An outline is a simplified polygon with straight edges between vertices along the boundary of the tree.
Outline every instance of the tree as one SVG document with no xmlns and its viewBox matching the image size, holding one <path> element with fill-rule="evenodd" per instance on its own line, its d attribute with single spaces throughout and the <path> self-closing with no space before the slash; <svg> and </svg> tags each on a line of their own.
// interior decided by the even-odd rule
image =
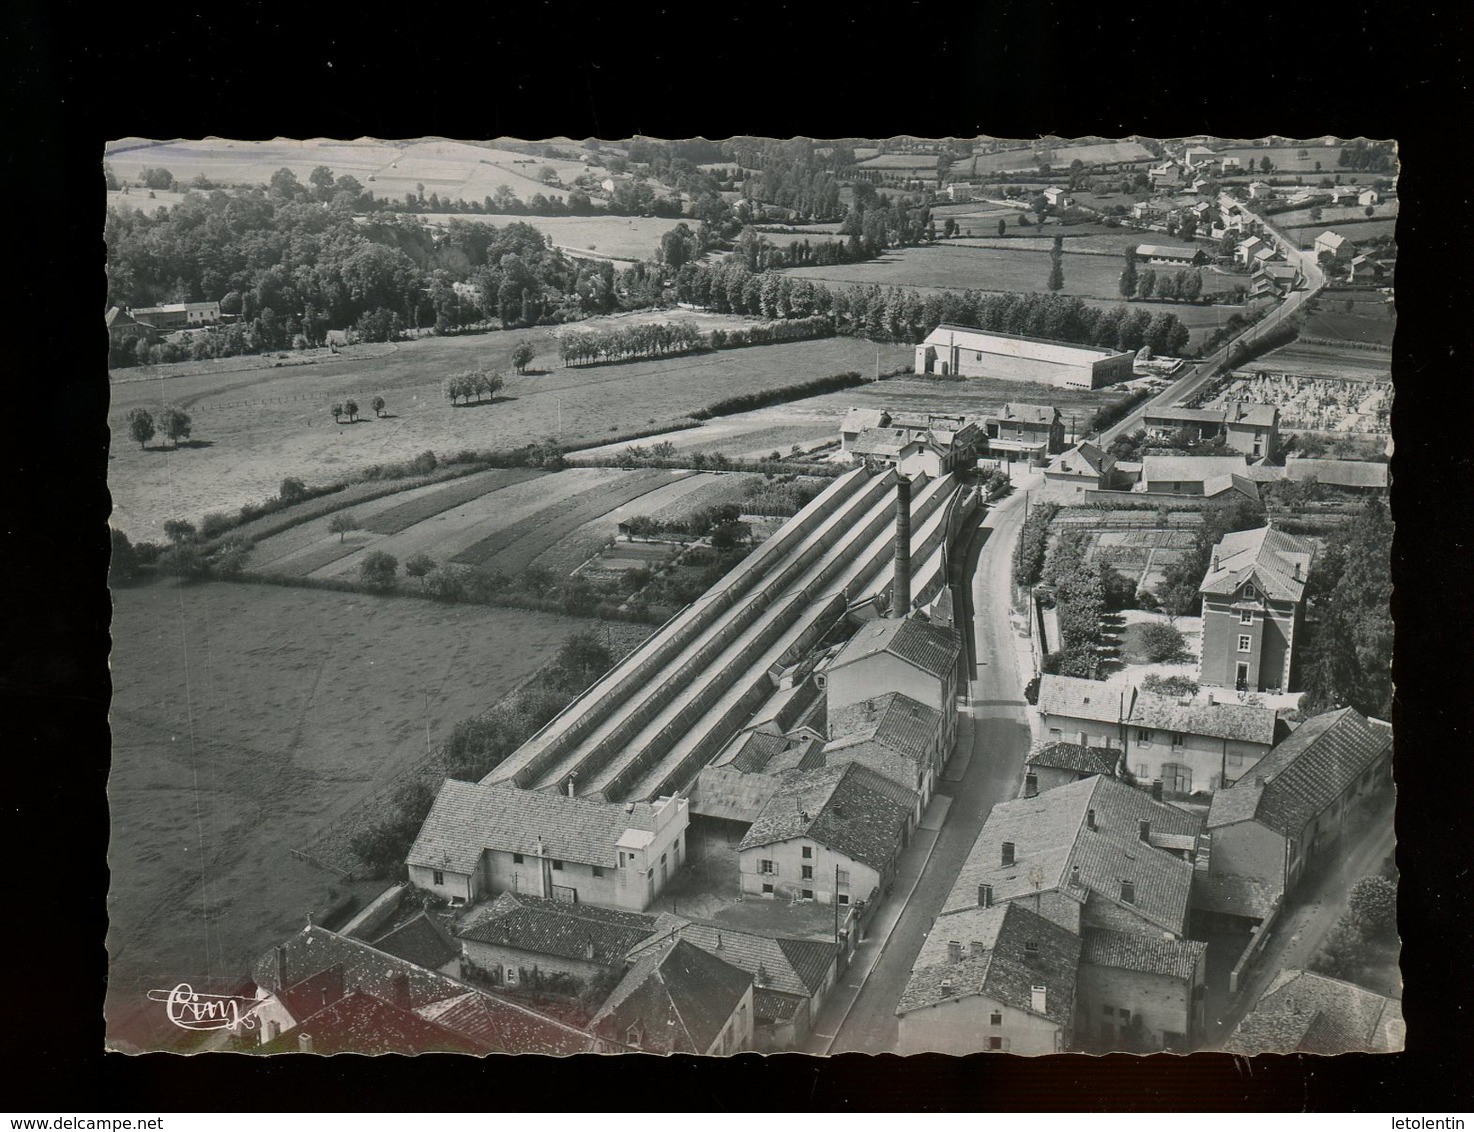
<svg viewBox="0 0 1474 1132">
<path fill-rule="evenodd" d="M 350 421 L 356 421 L 356 415 L 358 411 L 358 405 L 355 400 L 349 399 L 343 405 L 344 412 L 349 415 Z"/>
<path fill-rule="evenodd" d="M 133 580 L 137 575 L 139 563 L 137 553 L 125 533 L 115 528 L 110 528 L 110 536 L 111 552 L 109 564 L 109 584 L 118 584 Z"/>
<path fill-rule="evenodd" d="M 129 413 L 128 422 L 131 437 L 140 443 L 141 449 L 146 449 L 148 441 L 155 435 L 155 424 L 152 414 L 142 407 L 136 407 Z"/>
<path fill-rule="evenodd" d="M 1141 627 L 1138 639 L 1143 653 L 1149 662 L 1160 663 L 1172 661 L 1183 651 L 1183 637 L 1181 632 L 1171 624 L 1151 623 Z"/>
<path fill-rule="evenodd" d="M 189 438 L 191 431 L 191 419 L 188 413 L 172 405 L 166 405 L 161 411 L 158 422 L 159 429 L 176 448 L 180 439 Z"/>
<path fill-rule="evenodd" d="M 1371 939 L 1382 938 L 1396 934 L 1397 924 L 1397 885 L 1393 880 L 1380 876 L 1368 876 L 1358 880 L 1351 890 L 1348 903 L 1348 915 L 1366 937 Z"/>
<path fill-rule="evenodd" d="M 1048 289 L 1052 292 L 1059 292 L 1064 287 L 1064 278 L 1062 262 L 1063 240 L 1062 236 L 1056 235 L 1053 244 L 1050 255 L 1051 266 L 1047 283 Z"/>
<path fill-rule="evenodd" d="M 1125 267 L 1120 277 L 1119 286 L 1120 294 L 1125 298 L 1130 299 L 1136 294 L 1138 287 L 1137 253 L 1134 247 L 1125 249 Z"/>
<path fill-rule="evenodd" d="M 286 477 L 281 483 L 277 497 L 284 503 L 290 503 L 305 497 L 306 489 L 302 480 L 294 477 Z"/>
<path fill-rule="evenodd" d="M 398 559 L 384 551 L 374 551 L 365 556 L 360 566 L 360 577 L 363 583 L 375 589 L 386 590 L 393 588 L 398 567 Z"/>
<path fill-rule="evenodd" d="M 335 422 L 339 422 L 344 412 L 344 405 L 340 402 L 335 402 L 331 407 L 331 412 L 334 418 Z"/>
<path fill-rule="evenodd" d="M 524 374 L 529 364 L 535 359 L 535 349 L 531 343 L 525 340 L 517 345 L 512 354 L 512 361 L 517 373 Z"/>
<path fill-rule="evenodd" d="M 163 528 L 166 537 L 177 546 L 193 541 L 196 535 L 196 528 L 192 522 L 176 519 L 165 521 Z"/>
<path fill-rule="evenodd" d="M 1006 231 L 1006 220 L 1003 218 L 999 218 L 997 226 L 997 234 L 1000 238 L 1004 236 Z"/>
<path fill-rule="evenodd" d="M 350 531 L 360 529 L 359 524 L 351 512 L 339 512 L 334 514 L 329 523 L 329 533 L 340 533 L 340 544 L 345 540 L 346 533 Z"/>
<path fill-rule="evenodd" d="M 382 417 L 386 407 L 386 400 L 381 396 L 375 396 L 372 400 L 371 407 L 375 413 L 376 417 Z"/>
<path fill-rule="evenodd" d="M 420 580 L 422 590 L 425 577 L 437 567 L 435 561 L 427 554 L 421 552 L 413 555 L 406 560 L 404 567 L 406 575 Z"/>
</svg>

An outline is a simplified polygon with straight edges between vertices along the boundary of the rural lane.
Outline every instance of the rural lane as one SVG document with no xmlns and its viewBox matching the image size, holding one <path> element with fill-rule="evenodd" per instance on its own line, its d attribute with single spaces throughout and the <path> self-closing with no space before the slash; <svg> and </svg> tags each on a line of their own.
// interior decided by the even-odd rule
<svg viewBox="0 0 1474 1132">
<path fill-rule="evenodd" d="M 1174 382 L 1159 394 L 1145 402 L 1124 419 L 1104 430 L 1094 442 L 1104 448 L 1118 438 L 1138 429 L 1146 412 L 1181 404 L 1205 384 L 1227 359 L 1230 347 L 1236 342 L 1249 346 L 1295 313 L 1325 286 L 1326 280 L 1313 251 L 1305 251 L 1238 201 L 1239 205 L 1249 218 L 1261 225 L 1265 235 L 1271 237 L 1290 263 L 1299 267 L 1306 280 L 1306 288 L 1293 292 L 1256 324 L 1237 337 L 1229 340 L 1213 353 L 1195 364 L 1190 374 Z M 1228 197 L 1220 202 L 1226 207 Z"/>
<path fill-rule="evenodd" d="M 895 1053 L 899 1023 L 894 1013 L 917 955 L 992 807 L 1016 795 L 1030 736 L 1018 657 L 1020 649 L 1011 619 L 1013 550 L 1025 512 L 1024 495 L 1016 494 L 988 512 L 968 543 L 964 573 L 970 580 L 964 596 L 969 652 L 967 702 L 959 720 L 958 741 L 922 826 L 906 853 L 895 888 L 902 907 L 891 931 L 884 933 L 885 915 L 880 916 L 870 939 L 862 945 L 847 979 L 816 1018 L 808 1053 Z"/>
</svg>

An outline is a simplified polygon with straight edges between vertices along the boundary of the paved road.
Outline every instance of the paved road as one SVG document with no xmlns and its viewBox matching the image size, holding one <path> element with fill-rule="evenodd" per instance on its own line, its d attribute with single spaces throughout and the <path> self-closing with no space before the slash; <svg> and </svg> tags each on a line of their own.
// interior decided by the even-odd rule
<svg viewBox="0 0 1474 1132">
<path fill-rule="evenodd" d="M 1265 235 L 1274 240 L 1289 262 L 1298 266 L 1306 279 L 1306 288 L 1293 292 L 1265 316 L 1261 321 L 1196 364 L 1188 374 L 1174 382 L 1156 396 L 1143 403 L 1135 412 L 1102 432 L 1094 442 L 1103 448 L 1116 439 L 1140 428 L 1145 412 L 1177 405 L 1186 400 L 1210 379 L 1227 357 L 1229 347 L 1235 340 L 1250 345 L 1291 316 L 1324 287 L 1326 281 L 1313 252 L 1300 250 L 1293 241 L 1285 237 L 1261 218 L 1245 209 L 1245 214 L 1262 225 Z M 1221 203 L 1226 207 L 1229 198 L 1223 198 Z"/>
<path fill-rule="evenodd" d="M 967 596 L 972 642 L 967 706 L 960 720 L 957 749 L 938 788 L 938 798 L 951 801 L 939 831 L 921 830 L 913 847 L 922 867 L 903 868 L 896 885 L 896 898 L 905 900 L 892 930 L 884 937 L 878 929 L 870 944 L 878 950 L 853 966 L 846 981 L 816 1021 L 809 1052 L 895 1052 L 899 1027 L 894 1011 L 919 949 L 993 805 L 1016 796 L 1030 735 L 1010 611 L 1013 548 L 1024 513 L 1023 495 L 1016 495 L 990 511 L 969 544 L 964 574 L 972 580 Z M 886 918 L 881 916 L 876 928 L 884 928 Z"/>
</svg>

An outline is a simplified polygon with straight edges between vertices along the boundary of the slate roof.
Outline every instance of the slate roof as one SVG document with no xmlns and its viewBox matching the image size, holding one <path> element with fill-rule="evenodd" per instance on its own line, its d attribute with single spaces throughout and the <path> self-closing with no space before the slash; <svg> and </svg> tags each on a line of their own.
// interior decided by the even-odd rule
<svg viewBox="0 0 1474 1132">
<path fill-rule="evenodd" d="M 771 990 L 754 990 L 753 1011 L 755 1020 L 775 1024 L 789 1021 L 796 1016 L 806 1001 L 804 997 Z"/>
<path fill-rule="evenodd" d="M 1287 459 L 1284 474 L 1294 481 L 1302 481 L 1313 477 L 1320 483 L 1335 486 L 1384 489 L 1388 486 L 1388 465 L 1380 462 L 1325 459 L 1304 459 L 1292 456 Z"/>
<path fill-rule="evenodd" d="M 1080 963 L 1168 976 L 1180 980 L 1190 980 L 1207 947 L 1206 943 L 1193 940 L 1177 940 L 1101 928 L 1087 927 L 1081 931 Z"/>
<path fill-rule="evenodd" d="M 299 1052 L 303 1035 L 310 1035 L 313 1054 L 353 1053 L 374 1055 L 392 1053 L 411 1055 L 432 1052 L 446 1052 L 480 1054 L 487 1051 L 473 1039 L 360 991 L 348 994 L 300 1021 L 297 1027 L 258 1047 L 259 1054 Z"/>
<path fill-rule="evenodd" d="M 590 1030 L 622 1042 L 633 1026 L 642 1033 L 641 1048 L 652 1052 L 706 1054 L 751 986 L 753 976 L 685 941 L 678 938 L 641 956 L 630 968 L 590 1023 Z"/>
<path fill-rule="evenodd" d="M 834 669 L 883 652 L 893 655 L 940 679 L 945 679 L 954 667 L 961 649 L 960 637 L 955 629 L 941 627 L 915 618 L 883 618 L 864 623 L 831 661 L 830 668 Z"/>
<path fill-rule="evenodd" d="M 463 939 L 561 958 L 591 962 L 610 967 L 620 967 L 629 952 L 657 932 L 656 916 L 505 892 L 489 905 L 476 909 L 462 923 L 457 934 Z"/>
<path fill-rule="evenodd" d="M 1245 1055 L 1300 1052 L 1329 1055 L 1354 1052 L 1382 1053 L 1401 1052 L 1406 1041 L 1401 1001 L 1382 996 L 1353 984 L 1291 967 L 1278 973 L 1256 1005 L 1225 1042 L 1223 1051 Z"/>
<path fill-rule="evenodd" d="M 1031 751 L 1026 760 L 1028 766 L 1075 771 L 1090 774 L 1114 775 L 1120 759 L 1120 752 L 1108 748 L 1092 747 L 1087 748 L 1075 743 L 1056 742 L 1042 745 Z"/>
<path fill-rule="evenodd" d="M 823 753 L 824 765 L 828 767 L 840 767 L 853 763 L 867 768 L 897 784 L 911 790 L 919 790 L 921 786 L 922 771 L 921 764 L 871 740 L 852 741 L 826 746 Z"/>
<path fill-rule="evenodd" d="M 954 999 L 978 996 L 1037 1015 L 1033 1007 L 1032 986 L 1046 987 L 1044 1017 L 1061 1026 L 1069 1027 L 1074 1009 L 1076 974 L 1080 956 L 1079 937 L 1021 905 L 1010 904 L 983 909 L 977 907 L 938 917 L 923 944 L 896 1009 L 898 1016 Z M 963 945 L 964 957 L 958 962 L 949 961 L 948 946 L 953 939 Z M 950 982 L 950 990 L 942 990 L 943 980 Z"/>
<path fill-rule="evenodd" d="M 441 924 L 427 912 L 421 911 L 418 915 L 388 932 L 372 943 L 373 948 L 428 969 L 437 969 L 460 957 L 461 949 Z"/>
<path fill-rule="evenodd" d="M 1085 475 L 1098 475 L 1103 471 L 1109 471 L 1115 462 L 1114 458 L 1089 442 L 1081 442 L 1074 447 L 1054 457 L 1047 469 L 1051 474 Z"/>
<path fill-rule="evenodd" d="M 935 751 L 943 720 L 940 712 L 899 692 L 892 692 L 859 703 L 842 706 L 829 713 L 830 750 L 842 740 L 856 741 L 873 740 L 915 760 L 929 760 Z"/>
<path fill-rule="evenodd" d="M 1169 696 L 1140 692 L 1128 718 L 1129 726 L 1261 744 L 1267 747 L 1274 743 L 1277 716 L 1273 708 L 1246 704 L 1219 702 L 1209 704 L 1195 701 L 1184 705 Z"/>
<path fill-rule="evenodd" d="M 739 851 L 801 837 L 806 838 L 877 870 L 884 871 L 899 848 L 917 797 L 915 792 L 856 762 L 842 766 L 789 774 L 739 844 Z"/>
<path fill-rule="evenodd" d="M 630 953 L 633 960 L 650 950 L 663 948 L 672 937 L 682 939 L 753 976 L 755 987 L 811 999 L 821 991 L 836 958 L 836 947 L 831 941 L 768 937 L 754 933 L 734 930 L 724 925 L 683 920 L 667 933 L 642 942 Z"/>
<path fill-rule="evenodd" d="M 1233 474 L 1242 476 L 1248 467 L 1243 455 L 1227 456 L 1161 456 L 1148 454 L 1143 457 L 1143 482 L 1200 482 Z"/>
<path fill-rule="evenodd" d="M 1370 721 L 1352 708 L 1344 708 L 1307 719 L 1231 788 L 1215 793 L 1207 821 L 1210 829 L 1252 819 L 1286 837 L 1298 837 L 1307 824 L 1339 798 L 1359 777 L 1393 746 L 1391 727 L 1380 721 Z"/>
<path fill-rule="evenodd" d="M 1193 874 L 1192 864 L 1139 839 L 1139 820 L 1149 820 L 1152 834 L 1198 834 L 1202 822 L 1196 815 L 1153 800 L 1146 794 L 1109 777 L 1097 776 L 993 807 L 943 906 L 944 913 L 977 906 L 978 884 L 991 884 L 995 904 L 1056 889 L 1083 901 L 1092 897 L 1130 911 L 1160 929 L 1180 936 L 1184 931 Z M 1014 843 L 1014 862 L 1003 866 L 1001 848 L 1004 842 Z M 1121 881 L 1134 883 L 1134 903 L 1122 901 Z M 1088 829 L 1088 815 L 1095 812 L 1095 830 Z"/>
<path fill-rule="evenodd" d="M 615 845 L 627 829 L 654 830 L 654 808 L 648 803 L 636 803 L 632 813 L 623 805 L 553 792 L 520 790 L 507 785 L 474 783 L 446 780 L 407 858 L 407 864 L 466 873 L 473 872 L 484 849 L 535 853 L 540 838 L 545 856 L 612 868 L 617 865 Z"/>
<path fill-rule="evenodd" d="M 1210 567 L 1200 587 L 1202 594 L 1232 595 L 1246 582 L 1253 580 L 1268 598 L 1298 602 L 1303 596 L 1305 581 L 1314 558 L 1314 547 L 1312 543 L 1268 526 L 1226 534 L 1214 548 L 1218 569 Z M 1294 576 L 1299 565 L 1299 578 Z"/>
<path fill-rule="evenodd" d="M 1083 678 L 1044 674 L 1041 680 L 1036 706 L 1039 713 L 1112 723 L 1125 719 L 1130 713 L 1134 691 L 1131 686 L 1124 683 L 1096 681 Z"/>
</svg>

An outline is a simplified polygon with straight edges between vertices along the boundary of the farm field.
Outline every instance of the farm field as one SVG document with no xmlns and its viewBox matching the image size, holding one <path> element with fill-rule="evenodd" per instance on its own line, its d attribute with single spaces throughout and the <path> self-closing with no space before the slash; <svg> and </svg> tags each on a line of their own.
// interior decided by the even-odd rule
<svg viewBox="0 0 1474 1132">
<path fill-rule="evenodd" d="M 605 215 L 570 217 L 517 216 L 436 213 L 424 215 L 427 221 L 445 223 L 456 220 L 500 226 L 513 222 L 524 223 L 551 237 L 554 244 L 572 254 L 629 261 L 646 260 L 654 256 L 664 233 L 684 221 L 680 218 L 654 218 Z"/>
<path fill-rule="evenodd" d="M 1257 358 L 1252 364 L 1253 371 L 1274 373 L 1281 372 L 1297 375 L 1320 376 L 1360 382 L 1389 381 L 1391 373 L 1391 354 L 1385 351 L 1366 350 L 1296 341 Z"/>
<path fill-rule="evenodd" d="M 955 238 L 944 242 L 948 246 L 954 246 L 1049 253 L 1056 235 L 1063 238 L 1063 247 L 1067 255 L 1086 254 L 1113 256 L 1121 259 L 1123 266 L 1125 250 L 1150 241 L 1150 234 L 1133 229 L 1101 229 L 1093 225 L 1048 226 L 1042 231 L 1032 226 L 1023 230 L 1010 222 L 1007 233 L 1003 238 L 996 237 L 996 220 L 990 232 L 985 224 L 979 236 Z"/>
<path fill-rule="evenodd" d="M 1395 217 L 1330 223 L 1323 221 L 1317 224 L 1307 224 L 1299 226 L 1278 226 L 1285 235 L 1294 240 L 1302 247 L 1311 247 L 1316 237 L 1329 228 L 1333 228 L 1354 242 L 1394 236 L 1397 222 Z"/>
<path fill-rule="evenodd" d="M 1067 167 L 1077 159 L 1088 165 L 1152 160 L 1154 154 L 1138 142 L 1120 141 L 1116 142 L 1094 143 L 1075 146 L 1057 145 L 1053 147 L 1052 165 Z"/>
<path fill-rule="evenodd" d="M 184 200 L 186 195 L 183 191 L 154 190 L 152 199 L 149 190 L 136 188 L 126 194 L 120 190 L 110 190 L 106 192 L 106 207 L 115 209 L 137 211 L 150 216 L 157 212 L 160 207 L 172 208 Z"/>
<path fill-rule="evenodd" d="M 1323 172 L 1332 176 L 1339 172 L 1343 173 L 1343 183 L 1358 183 L 1358 178 L 1367 183 L 1383 175 L 1366 173 L 1360 174 L 1342 169 L 1338 164 L 1343 147 L 1338 145 L 1313 144 L 1306 146 L 1285 146 L 1213 147 L 1219 157 L 1237 157 L 1246 172 L 1252 160 L 1256 172 L 1264 156 L 1269 156 L 1275 174 Z M 1303 148 L 1305 156 L 1299 156 Z"/>
<path fill-rule="evenodd" d="M 1332 206 L 1324 205 L 1320 207 L 1320 221 L 1312 221 L 1309 208 L 1277 213 L 1271 219 L 1276 227 L 1285 228 L 1313 227 L 1318 224 L 1322 230 L 1344 224 L 1353 224 L 1359 232 L 1361 225 L 1380 220 L 1395 220 L 1399 213 L 1398 202 L 1394 200 L 1371 206 L 1374 216 L 1367 218 L 1364 206 L 1357 205 L 1354 201 L 1349 205 Z"/>
<path fill-rule="evenodd" d="M 674 421 L 718 399 L 854 369 L 872 373 L 878 352 L 871 343 L 845 338 L 779 344 L 677 358 L 573 369 L 558 369 L 556 335 L 568 327 L 432 338 L 399 344 L 386 356 L 317 366 L 276 368 L 170 377 L 158 366 L 156 379 L 113 384 L 109 423 L 118 440 L 109 455 L 109 484 L 115 506 L 111 522 L 134 539 L 159 540 L 165 520 L 233 509 L 274 495 L 286 475 L 321 484 L 376 463 L 409 459 L 428 449 L 447 454 L 466 448 L 514 447 L 549 437 L 586 440 Z M 194 448 L 141 450 L 127 438 L 126 416 L 135 405 L 157 410 L 166 400 L 187 409 L 193 417 Z M 447 374 L 479 366 L 506 374 L 506 386 L 493 402 L 452 407 L 440 394 L 440 381 Z M 326 407 L 349 395 L 364 406 L 377 393 L 388 400 L 387 417 L 335 424 Z M 640 319 L 688 319 L 706 327 L 749 322 L 728 316 L 669 311 L 643 314 Z M 538 349 L 533 368 L 549 371 L 521 376 L 512 373 L 511 352 L 524 339 Z M 887 346 L 880 349 L 881 363 L 891 368 L 910 357 L 910 347 Z M 618 316 L 576 324 L 579 331 L 622 324 Z"/>
<path fill-rule="evenodd" d="M 1314 299 L 1312 311 L 1306 323 L 1304 333 L 1309 336 L 1341 339 L 1346 341 L 1391 344 L 1396 324 L 1395 306 L 1379 291 L 1329 289 Z"/>
<path fill-rule="evenodd" d="M 549 659 L 567 636 L 586 624 L 562 615 L 229 583 L 179 585 L 169 581 L 114 591 L 111 807 L 108 1034 L 142 1048 L 170 1040 L 161 1007 L 142 998 L 149 988 L 238 980 L 254 957 L 327 905 L 331 886 L 371 896 L 383 882 L 352 886 L 288 854 L 425 752 L 427 721 L 432 743 L 444 740 L 455 722 L 485 709 Z"/>
</svg>

